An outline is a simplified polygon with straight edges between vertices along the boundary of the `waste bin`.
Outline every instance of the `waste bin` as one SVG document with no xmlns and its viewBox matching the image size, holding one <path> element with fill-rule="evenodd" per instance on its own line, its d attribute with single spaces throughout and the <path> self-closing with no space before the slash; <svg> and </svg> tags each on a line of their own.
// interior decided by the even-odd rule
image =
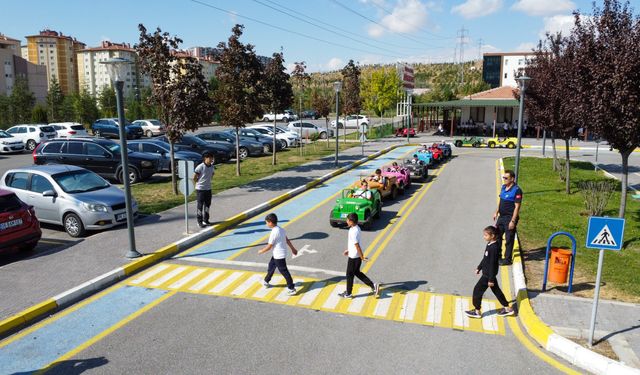
<svg viewBox="0 0 640 375">
<path fill-rule="evenodd" d="M 548 280 L 557 283 L 565 283 L 567 279 L 568 272 L 571 261 L 572 252 L 571 250 L 556 248 L 551 248 L 551 254 L 550 263 L 551 263 L 548 276 Z"/>
</svg>

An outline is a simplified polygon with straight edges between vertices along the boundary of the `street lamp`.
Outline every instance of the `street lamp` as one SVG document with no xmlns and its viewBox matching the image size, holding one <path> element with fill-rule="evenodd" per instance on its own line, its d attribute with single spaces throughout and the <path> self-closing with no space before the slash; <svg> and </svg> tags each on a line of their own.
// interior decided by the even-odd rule
<svg viewBox="0 0 640 375">
<path fill-rule="evenodd" d="M 406 129 L 407 133 L 407 142 L 410 143 L 410 130 L 413 126 L 412 121 L 412 92 L 414 92 L 410 89 L 407 89 L 407 112 L 407 125 Z"/>
<path fill-rule="evenodd" d="M 516 152 L 515 167 L 515 181 L 517 184 L 519 177 L 520 156 L 521 146 L 522 128 L 524 108 L 524 102 L 525 96 L 526 84 L 531 78 L 526 76 L 522 76 L 516 79 L 518 80 L 520 91 L 519 115 L 518 119 L 517 142 Z"/>
<path fill-rule="evenodd" d="M 124 78 L 127 66 L 132 63 L 128 60 L 123 58 L 111 58 L 100 63 L 105 65 L 108 74 L 115 87 L 119 125 L 119 132 L 121 152 L 122 178 L 124 184 L 124 188 L 129 242 L 129 249 L 126 255 L 127 258 L 136 258 L 142 255 L 136 250 L 134 228 L 130 181 L 129 179 L 127 147 L 125 124 L 123 92 L 124 84 Z"/>
<path fill-rule="evenodd" d="M 338 167 L 338 153 L 339 147 L 338 142 L 339 118 L 339 94 L 342 88 L 342 82 L 340 81 L 336 81 L 333 83 L 333 87 L 336 94 L 336 138 L 335 161 L 335 166 Z"/>
</svg>

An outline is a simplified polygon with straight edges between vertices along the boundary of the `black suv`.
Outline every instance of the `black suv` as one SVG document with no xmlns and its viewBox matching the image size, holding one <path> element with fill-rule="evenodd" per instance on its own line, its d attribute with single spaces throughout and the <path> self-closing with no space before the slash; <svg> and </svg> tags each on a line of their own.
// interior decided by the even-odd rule
<svg viewBox="0 0 640 375">
<path fill-rule="evenodd" d="M 103 137 L 118 138 L 120 137 L 119 130 L 119 120 L 116 118 L 103 118 L 95 121 L 91 126 L 91 130 L 96 137 Z M 125 132 L 127 139 L 140 139 L 143 135 L 143 130 L 141 126 L 136 124 L 132 124 L 125 120 Z"/>
<path fill-rule="evenodd" d="M 121 162 L 120 145 L 113 141 L 105 139 L 77 138 L 64 139 L 60 138 L 46 141 L 40 144 L 33 152 L 34 164 L 68 164 L 82 167 L 92 171 L 105 178 L 123 182 L 122 166 Z M 131 183 L 135 183 L 147 179 L 158 171 L 158 161 L 156 157 L 136 152 L 128 152 L 129 168 L 129 179 Z"/>
</svg>

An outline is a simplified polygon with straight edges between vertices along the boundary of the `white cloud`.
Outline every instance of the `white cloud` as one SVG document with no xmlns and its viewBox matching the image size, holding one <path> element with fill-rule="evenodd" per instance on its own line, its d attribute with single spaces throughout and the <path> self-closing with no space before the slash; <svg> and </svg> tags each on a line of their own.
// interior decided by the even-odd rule
<svg viewBox="0 0 640 375">
<path fill-rule="evenodd" d="M 520 11 L 532 16 L 549 16 L 561 14 L 565 14 L 577 8 L 574 2 L 570 0 L 519 0 L 510 8 L 513 10 Z"/>
<path fill-rule="evenodd" d="M 563 36 L 569 36 L 574 25 L 574 16 L 570 15 L 557 15 L 550 17 L 545 17 L 543 20 L 543 28 L 539 34 L 540 38 L 544 39 L 546 33 L 554 34 L 560 31 Z"/>
<path fill-rule="evenodd" d="M 500 50 L 499 48 L 489 44 L 483 44 L 481 50 L 482 53 L 488 53 L 499 52 Z"/>
<path fill-rule="evenodd" d="M 342 69 L 343 68 L 345 64 L 342 59 L 336 57 L 332 57 L 326 64 L 326 69 L 330 71 Z"/>
<path fill-rule="evenodd" d="M 520 43 L 516 48 L 515 51 L 522 52 L 530 52 L 534 49 L 537 48 L 537 44 L 536 43 L 526 42 L 522 42 L 524 43 Z"/>
<path fill-rule="evenodd" d="M 373 37 L 379 37 L 383 35 L 386 29 L 399 33 L 405 33 L 410 32 L 425 24 L 427 17 L 427 6 L 418 0 L 400 0 L 389 14 L 384 17 L 378 22 L 385 27 L 382 27 L 376 24 L 371 25 L 368 30 L 369 35 Z"/>
<path fill-rule="evenodd" d="M 455 6 L 451 10 L 452 13 L 456 13 L 464 18 L 469 19 L 476 18 L 488 15 L 493 13 L 499 10 L 502 6 L 504 0 L 468 0 L 463 3 Z"/>
</svg>

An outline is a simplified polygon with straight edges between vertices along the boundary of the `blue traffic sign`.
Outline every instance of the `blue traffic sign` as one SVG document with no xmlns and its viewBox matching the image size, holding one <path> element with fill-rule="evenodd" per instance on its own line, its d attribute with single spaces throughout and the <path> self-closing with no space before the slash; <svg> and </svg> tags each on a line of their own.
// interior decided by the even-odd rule
<svg viewBox="0 0 640 375">
<path fill-rule="evenodd" d="M 589 217 L 588 231 L 586 239 L 586 248 L 612 250 L 621 250 L 623 242 L 625 219 L 617 218 L 593 217 Z"/>
</svg>

